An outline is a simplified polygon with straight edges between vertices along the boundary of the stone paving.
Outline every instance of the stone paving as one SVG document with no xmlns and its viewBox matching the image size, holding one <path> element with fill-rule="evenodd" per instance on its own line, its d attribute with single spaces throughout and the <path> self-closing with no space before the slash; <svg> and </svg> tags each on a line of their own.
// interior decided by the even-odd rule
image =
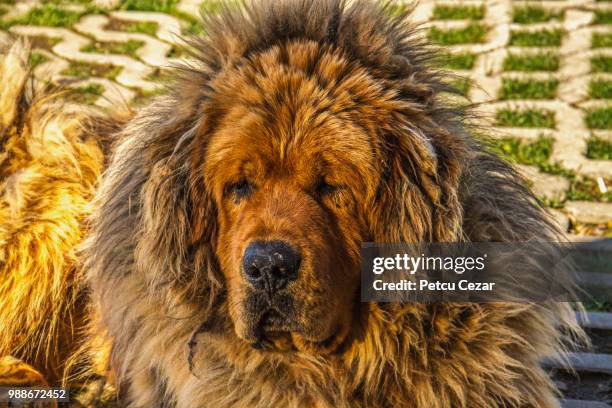
<svg viewBox="0 0 612 408">
<path fill-rule="evenodd" d="M 529 149 L 531 145 L 541 145 L 544 156 L 537 159 L 514 158 L 520 170 L 533 184 L 534 191 L 551 207 L 552 215 L 573 236 L 612 236 L 612 102 L 607 99 L 612 98 L 612 2 L 588 0 L 513 1 L 509 0 L 422 0 L 412 15 L 415 20 L 423 23 L 432 41 L 443 43 L 453 55 L 464 56 L 463 62 L 450 66 L 456 73 L 471 80 L 463 90 L 488 124 L 487 131 L 495 140 Z M 201 31 L 195 17 L 200 10 L 213 12 L 218 6 L 218 1 L 179 0 L 109 0 L 64 2 L 36 0 L 0 0 L 0 40 L 11 41 L 17 36 L 29 37 L 34 45 L 32 64 L 36 76 L 83 90 L 83 102 L 105 107 L 121 101 L 139 103 L 160 91 L 163 68 L 181 58 L 181 34 Z M 462 14 L 457 8 L 471 12 Z"/>
</svg>

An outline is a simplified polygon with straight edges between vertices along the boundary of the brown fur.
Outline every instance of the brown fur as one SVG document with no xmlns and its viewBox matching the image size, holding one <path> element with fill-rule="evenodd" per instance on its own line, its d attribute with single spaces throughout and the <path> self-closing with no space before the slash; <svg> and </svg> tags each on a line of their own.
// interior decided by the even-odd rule
<svg viewBox="0 0 612 408">
<path fill-rule="evenodd" d="M 207 37 L 193 40 L 197 64 L 176 69 L 178 80 L 172 90 L 141 111 L 119 133 L 113 156 L 97 191 L 83 255 L 98 339 L 106 337 L 112 348 L 110 360 L 122 403 L 130 407 L 545 407 L 558 407 L 555 388 L 538 362 L 542 356 L 563 352 L 562 328 L 576 329 L 573 313 L 567 304 L 459 303 L 358 303 L 360 242 L 549 241 L 559 237 L 522 181 L 507 164 L 483 150 L 462 123 L 462 115 L 446 106 L 439 94 L 447 89 L 443 76 L 429 66 L 433 51 L 419 41 L 406 16 L 390 17 L 385 8 L 367 1 L 312 0 L 256 1 L 249 6 L 206 19 Z M 240 263 L 245 247 L 255 239 L 284 239 L 301 250 L 303 258 L 299 279 L 288 287 L 288 304 L 296 329 L 271 335 L 265 350 L 254 350 L 257 315 L 249 305 L 250 290 L 241 274 Z M 246 198 L 237 197 L 233 187 L 246 179 L 252 186 Z"/>
</svg>

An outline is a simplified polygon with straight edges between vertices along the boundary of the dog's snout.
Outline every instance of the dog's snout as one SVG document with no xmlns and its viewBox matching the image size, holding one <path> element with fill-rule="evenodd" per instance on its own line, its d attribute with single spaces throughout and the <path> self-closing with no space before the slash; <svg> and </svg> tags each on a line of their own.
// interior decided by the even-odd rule
<svg viewBox="0 0 612 408">
<path fill-rule="evenodd" d="M 246 250 L 243 259 L 243 270 L 246 278 L 256 289 L 263 289 L 270 292 L 282 289 L 291 281 L 297 278 L 301 260 L 301 254 L 284 241 L 257 241 L 250 244 Z"/>
</svg>

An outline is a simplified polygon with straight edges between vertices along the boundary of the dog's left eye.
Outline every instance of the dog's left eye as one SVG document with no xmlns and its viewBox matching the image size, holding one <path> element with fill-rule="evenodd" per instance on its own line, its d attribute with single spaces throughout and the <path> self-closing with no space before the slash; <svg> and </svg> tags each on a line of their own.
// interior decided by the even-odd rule
<svg viewBox="0 0 612 408">
<path fill-rule="evenodd" d="M 338 187 L 328 183 L 323 178 L 321 179 L 320 179 L 316 187 L 316 194 L 320 197 L 328 196 L 336 192 Z"/>
<path fill-rule="evenodd" d="M 247 180 L 243 179 L 235 183 L 230 184 L 227 188 L 227 191 L 234 195 L 235 199 L 237 202 L 244 198 L 249 196 L 252 192 L 253 188 L 251 184 Z"/>
</svg>

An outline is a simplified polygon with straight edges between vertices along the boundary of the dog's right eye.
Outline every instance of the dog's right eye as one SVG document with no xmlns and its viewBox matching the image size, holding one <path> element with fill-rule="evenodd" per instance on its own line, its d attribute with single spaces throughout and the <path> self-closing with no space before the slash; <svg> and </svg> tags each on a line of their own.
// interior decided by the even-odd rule
<svg viewBox="0 0 612 408">
<path fill-rule="evenodd" d="M 227 192 L 233 195 L 236 202 L 238 202 L 242 199 L 248 197 L 252 193 L 253 187 L 247 180 L 243 179 L 237 182 L 232 183 L 226 188 L 226 192 Z"/>
</svg>

